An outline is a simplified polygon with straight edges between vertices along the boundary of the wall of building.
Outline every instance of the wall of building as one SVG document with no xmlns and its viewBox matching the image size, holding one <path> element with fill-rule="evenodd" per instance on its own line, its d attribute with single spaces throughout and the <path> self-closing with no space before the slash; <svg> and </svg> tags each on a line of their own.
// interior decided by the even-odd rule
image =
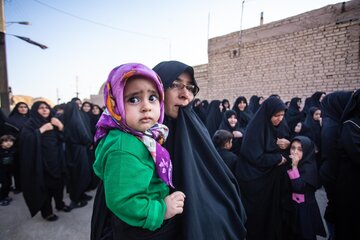
<svg viewBox="0 0 360 240">
<path fill-rule="evenodd" d="M 354 0 L 331 5 L 282 20 L 218 37 L 208 40 L 208 64 L 194 66 L 196 79 L 201 89 L 198 98 L 210 100 L 228 98 L 232 103 L 236 97 L 242 95 L 248 99 L 254 94 L 267 97 L 272 94 L 279 94 L 283 100 L 287 101 L 296 96 L 304 98 L 310 96 L 316 91 L 332 92 L 338 90 L 353 90 L 360 87 L 360 0 Z"/>
</svg>

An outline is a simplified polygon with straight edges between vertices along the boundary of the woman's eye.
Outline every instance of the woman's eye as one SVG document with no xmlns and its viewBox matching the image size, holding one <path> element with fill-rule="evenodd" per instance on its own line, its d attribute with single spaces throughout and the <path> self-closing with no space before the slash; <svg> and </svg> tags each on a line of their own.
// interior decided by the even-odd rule
<svg viewBox="0 0 360 240">
<path fill-rule="evenodd" d="M 136 103 L 140 102 L 140 99 L 137 97 L 130 97 L 128 100 L 128 102 L 132 103 Z"/>
<path fill-rule="evenodd" d="M 158 96 L 156 95 L 151 95 L 149 98 L 150 101 L 153 102 L 154 102 L 158 100 Z"/>
</svg>

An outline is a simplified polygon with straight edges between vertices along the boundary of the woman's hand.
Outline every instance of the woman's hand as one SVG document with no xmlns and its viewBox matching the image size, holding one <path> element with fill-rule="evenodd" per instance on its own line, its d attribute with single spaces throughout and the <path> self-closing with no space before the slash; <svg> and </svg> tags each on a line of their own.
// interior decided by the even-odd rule
<svg viewBox="0 0 360 240">
<path fill-rule="evenodd" d="M 282 159 L 280 163 L 278 163 L 278 166 L 280 166 L 286 163 L 287 161 L 287 159 L 286 158 L 282 156 Z"/>
<path fill-rule="evenodd" d="M 276 144 L 280 147 L 279 148 L 284 150 L 288 148 L 290 144 L 290 141 L 284 138 L 278 138 L 276 143 L 278 143 Z"/>
<path fill-rule="evenodd" d="M 45 124 L 39 128 L 39 130 L 41 134 L 47 131 L 53 130 L 54 128 L 52 124 L 51 123 L 47 123 Z"/>
<path fill-rule="evenodd" d="M 62 122 L 58 119 L 54 117 L 52 118 L 51 119 L 51 123 L 52 125 L 57 127 L 60 131 L 63 131 L 64 126 L 63 126 Z"/>
<path fill-rule="evenodd" d="M 235 139 L 236 138 L 242 138 L 243 136 L 243 134 L 239 131 L 234 131 L 232 132 Z"/>
</svg>

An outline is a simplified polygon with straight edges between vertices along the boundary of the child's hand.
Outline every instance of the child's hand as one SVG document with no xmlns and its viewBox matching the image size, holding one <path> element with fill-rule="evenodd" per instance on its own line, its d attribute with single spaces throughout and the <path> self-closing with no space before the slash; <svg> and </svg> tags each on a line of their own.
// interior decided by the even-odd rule
<svg viewBox="0 0 360 240">
<path fill-rule="evenodd" d="M 295 153 L 296 154 L 293 154 L 289 156 L 292 160 L 292 167 L 297 167 L 300 160 L 299 156 Z"/>
<path fill-rule="evenodd" d="M 184 202 L 185 198 L 185 194 L 184 193 L 180 191 L 177 191 L 165 197 L 166 209 L 166 214 L 165 212 L 164 220 L 169 219 L 173 217 L 178 214 L 181 214 L 183 211 Z"/>
</svg>

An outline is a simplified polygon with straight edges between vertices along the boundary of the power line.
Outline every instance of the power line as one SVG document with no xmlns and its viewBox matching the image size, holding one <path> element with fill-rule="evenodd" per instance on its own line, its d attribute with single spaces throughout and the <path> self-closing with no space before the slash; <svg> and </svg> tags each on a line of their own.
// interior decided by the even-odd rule
<svg viewBox="0 0 360 240">
<path fill-rule="evenodd" d="M 102 23 L 94 21 L 90 19 L 78 16 L 60 9 L 52 6 L 48 4 L 38 0 L 32 0 L 44 6 L 61 13 L 77 19 L 86 22 L 100 26 L 108 28 L 114 30 L 124 32 L 131 34 L 134 34 L 142 36 L 151 38 L 155 38 L 160 39 L 167 40 L 169 39 L 164 37 L 152 35 L 134 31 L 127 30 L 112 26 Z"/>
</svg>

